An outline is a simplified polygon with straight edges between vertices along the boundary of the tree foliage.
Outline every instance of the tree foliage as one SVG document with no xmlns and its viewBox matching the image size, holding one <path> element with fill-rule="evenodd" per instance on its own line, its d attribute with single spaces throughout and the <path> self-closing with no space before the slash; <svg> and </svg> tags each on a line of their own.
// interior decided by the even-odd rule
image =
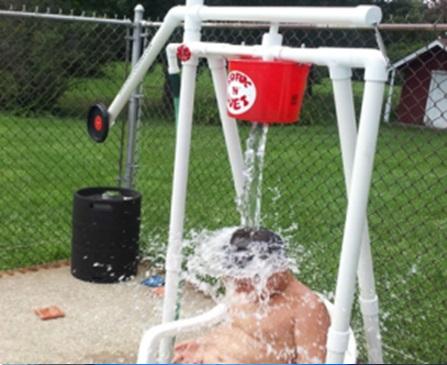
<svg viewBox="0 0 447 365">
<path fill-rule="evenodd" d="M 12 42 L 6 42 L 7 35 L 14 31 L 18 31 L 15 23 L 5 24 L 0 33 L 4 35 L 0 41 L 0 53 L 10 61 L 10 67 L 0 69 L 0 86 L 4 85 L 3 90 L 8 90 L 0 98 L 3 103 L 9 100 L 11 105 L 26 105 L 32 109 L 45 104 L 42 98 L 42 90 L 52 88 L 52 100 L 46 100 L 47 104 L 54 101 L 63 93 L 67 86 L 67 79 L 60 76 L 64 73 L 67 77 L 92 76 L 97 68 L 79 67 L 78 62 L 84 62 L 94 52 L 98 44 L 105 43 L 102 33 L 92 32 L 91 28 L 85 27 L 81 29 L 73 24 L 77 30 L 72 32 L 67 24 L 59 28 L 55 27 L 51 29 L 42 26 L 38 31 L 22 30 L 23 39 L 19 37 Z M 374 4 L 381 7 L 384 13 L 383 22 L 402 23 L 435 22 L 447 22 L 447 1 L 440 0 L 313 0 L 205 0 L 206 5 L 214 6 L 355 6 L 360 4 Z M 31 10 L 38 5 L 41 12 L 49 8 L 55 13 L 60 7 L 65 14 L 73 8 L 76 15 L 83 11 L 90 15 L 94 12 L 99 16 L 105 15 L 133 18 L 133 8 L 138 4 L 144 5 L 146 19 L 161 19 L 172 6 L 185 4 L 185 0 L 20 0 L 20 5 L 15 1 L 12 6 L 18 10 L 24 5 Z M 390 57 L 394 61 L 417 49 L 434 37 L 431 33 L 427 33 L 427 38 L 409 39 L 402 40 L 400 34 L 392 34 L 395 39 L 388 39 L 388 49 Z M 21 56 L 21 49 L 28 49 L 28 62 L 22 62 L 23 68 L 13 67 L 16 58 Z M 95 66 L 117 58 L 116 53 L 99 52 L 104 59 L 96 61 Z M 314 32 L 303 36 L 303 43 L 313 44 Z M 9 8 L 10 0 L 0 0 L 0 8 Z M 45 72 L 41 72 L 42 79 L 36 78 L 36 67 L 44 68 Z M 226 36 L 230 37 L 236 43 L 243 41 L 227 32 Z M 84 74 L 78 74 L 81 68 Z M 223 34 L 220 41 L 225 41 Z M 339 39 L 334 35 L 333 40 Z"/>
</svg>

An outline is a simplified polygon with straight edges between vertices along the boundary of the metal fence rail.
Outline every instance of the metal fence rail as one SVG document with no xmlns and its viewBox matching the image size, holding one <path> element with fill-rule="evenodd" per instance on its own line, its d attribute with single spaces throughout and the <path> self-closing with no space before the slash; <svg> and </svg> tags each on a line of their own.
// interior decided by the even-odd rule
<svg viewBox="0 0 447 365">
<path fill-rule="evenodd" d="M 162 262 L 167 235 L 175 130 L 174 111 L 163 54 L 130 102 L 130 109 L 104 145 L 96 145 L 88 139 L 85 129 L 85 117 L 89 104 L 100 101 L 110 104 L 144 44 L 156 32 L 159 22 L 18 11 L 0 10 L 0 184 L 3 189 L 0 199 L 0 270 L 56 260 L 70 256 L 72 194 L 81 187 L 108 185 L 132 186 L 143 193 L 143 215 L 141 245 L 146 256 L 156 264 Z M 447 360 L 442 334 L 446 332 L 447 226 L 447 128 L 447 54 L 442 37 L 447 24 L 384 24 L 379 27 L 390 61 L 390 81 L 384 106 L 384 120 L 380 134 L 370 201 L 369 219 L 387 362 L 418 362 L 439 363 Z M 334 288 L 346 203 L 331 87 L 326 69 L 315 67 L 312 71 L 300 123 L 293 126 L 271 128 L 268 139 L 263 188 L 263 225 L 282 233 L 290 242 L 289 252 L 300 264 L 300 279 L 330 296 Z M 198 76 L 187 211 L 187 230 L 215 229 L 238 224 L 229 169 L 209 73 L 203 66 Z M 334 29 L 289 25 L 282 29 L 286 44 L 296 46 L 377 47 L 376 35 L 370 30 Z M 204 26 L 204 40 L 251 44 L 259 43 L 266 25 L 214 24 Z M 354 74 L 354 97 L 359 111 L 362 89 L 362 74 Z M 360 331 L 360 316 L 354 316 L 354 328 Z M 242 141 L 248 130 L 247 125 L 241 122 Z M 171 40 L 181 41 L 180 30 Z"/>
</svg>

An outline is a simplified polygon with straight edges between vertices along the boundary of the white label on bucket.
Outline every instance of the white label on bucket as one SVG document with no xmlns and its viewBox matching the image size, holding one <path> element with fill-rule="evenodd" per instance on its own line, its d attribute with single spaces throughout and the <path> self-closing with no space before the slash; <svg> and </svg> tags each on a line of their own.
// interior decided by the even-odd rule
<svg viewBox="0 0 447 365">
<path fill-rule="evenodd" d="M 227 108 L 230 113 L 234 115 L 239 115 L 244 113 L 250 109 L 254 105 L 256 98 L 257 93 L 255 84 L 248 75 L 239 71 L 232 71 L 228 74 L 227 81 Z"/>
</svg>

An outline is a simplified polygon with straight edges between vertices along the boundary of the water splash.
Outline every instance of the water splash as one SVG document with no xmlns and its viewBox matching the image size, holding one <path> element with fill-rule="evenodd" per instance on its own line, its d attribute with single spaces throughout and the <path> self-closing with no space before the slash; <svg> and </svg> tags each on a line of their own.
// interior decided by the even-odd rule
<svg viewBox="0 0 447 365">
<path fill-rule="evenodd" d="M 242 196 L 238 199 L 237 203 L 241 218 L 241 226 L 248 227 L 259 228 L 261 224 L 261 205 L 263 168 L 264 164 L 265 149 L 268 131 L 268 125 L 253 123 L 247 142 L 244 158 L 245 167 L 244 174 L 244 186 Z"/>
<path fill-rule="evenodd" d="M 226 289 L 231 291 L 231 284 L 225 282 L 225 278 L 230 277 L 238 279 L 251 278 L 256 289 L 262 290 L 265 286 L 266 281 L 273 273 L 288 270 L 298 272 L 296 261 L 283 255 L 272 255 L 267 258 L 262 258 L 255 248 L 253 252 L 253 258 L 248 264 L 241 268 L 233 265 L 229 265 L 228 256 L 228 252 L 231 236 L 238 227 L 226 227 L 216 231 L 205 230 L 198 232 L 192 232 L 190 239 L 185 241 L 184 245 L 186 251 L 190 253 L 185 263 L 185 269 L 183 272 L 183 279 L 193 284 L 199 290 L 211 296 L 216 299 L 222 294 L 224 285 Z M 289 241 L 285 240 L 284 244 L 287 247 Z M 252 247 L 259 247 L 259 245 L 255 245 Z"/>
</svg>

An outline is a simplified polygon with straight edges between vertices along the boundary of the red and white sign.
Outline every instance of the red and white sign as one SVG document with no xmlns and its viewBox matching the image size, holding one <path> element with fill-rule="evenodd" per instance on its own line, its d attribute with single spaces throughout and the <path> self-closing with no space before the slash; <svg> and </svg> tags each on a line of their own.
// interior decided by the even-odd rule
<svg viewBox="0 0 447 365">
<path fill-rule="evenodd" d="M 228 74 L 227 81 L 227 108 L 230 113 L 234 115 L 239 115 L 244 113 L 248 111 L 254 104 L 256 100 L 257 92 L 256 87 L 254 83 L 251 78 L 244 73 L 239 71 L 232 71 Z"/>
</svg>

